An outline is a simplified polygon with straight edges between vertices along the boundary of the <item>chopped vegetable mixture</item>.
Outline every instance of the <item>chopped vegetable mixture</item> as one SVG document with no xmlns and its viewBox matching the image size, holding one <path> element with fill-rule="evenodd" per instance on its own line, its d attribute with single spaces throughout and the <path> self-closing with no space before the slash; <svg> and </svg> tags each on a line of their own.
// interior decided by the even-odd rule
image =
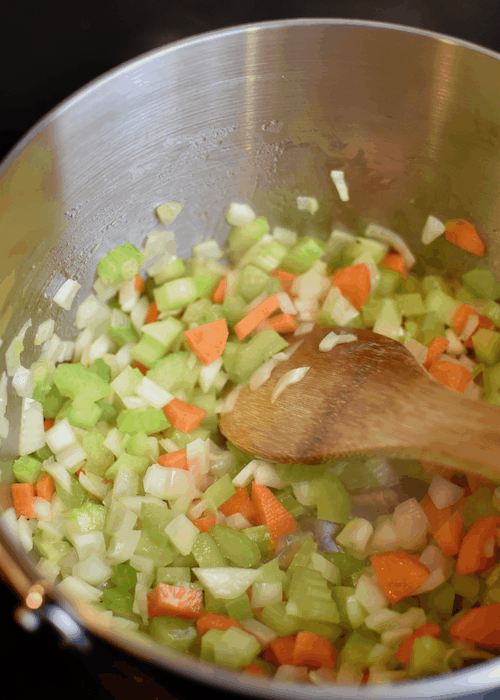
<svg viewBox="0 0 500 700">
<path fill-rule="evenodd" d="M 485 256 L 485 245 L 470 221 L 429 218 L 421 235 L 426 245 L 441 236 L 471 254 L 471 269 L 457 281 L 430 274 L 419 278 L 410 271 L 415 259 L 405 242 L 393 232 L 371 223 L 363 237 L 335 227 L 328 241 L 279 227 L 273 229 L 247 205 L 233 203 L 226 218 L 233 227 L 223 251 L 213 239 L 196 244 L 188 261 L 172 253 L 171 233 L 150 233 L 142 250 L 126 242 L 100 260 L 93 292 L 80 303 L 74 321 L 80 332 L 75 342 L 58 339 L 51 320 L 40 325 L 35 338 L 43 354 L 29 369 L 20 364 L 28 321 L 6 351 L 6 369 L 0 381 L 0 437 L 7 437 L 7 375 L 23 403 L 18 458 L 13 465 L 12 506 L 3 517 L 24 549 L 39 554 L 39 572 L 66 594 L 92 603 L 104 625 L 151 636 L 156 642 L 225 668 L 268 679 L 315 683 L 384 683 L 442 673 L 493 657 L 500 646 L 500 491 L 493 483 L 408 460 L 341 458 L 322 466 L 278 465 L 252 458 L 224 440 L 218 430 L 218 416 L 233 409 L 243 384 L 254 390 L 267 381 L 277 363 L 288 358 L 314 324 L 372 329 L 405 345 L 434 378 L 453 391 L 500 406 L 500 284 L 489 270 L 474 268 L 473 256 Z M 356 336 L 337 329 L 327 335 L 319 349 L 333 354 L 338 343 L 356 342 Z M 53 301 L 69 310 L 81 285 L 68 279 Z M 171 202 L 157 208 L 159 221 L 170 224 L 181 210 L 181 203 Z M 319 204 L 314 197 L 298 197 L 298 208 L 314 216 Z M 305 375 L 308 367 L 289 373 L 274 397 Z M 343 202 L 349 198 L 341 170 L 331 174 Z"/>
</svg>

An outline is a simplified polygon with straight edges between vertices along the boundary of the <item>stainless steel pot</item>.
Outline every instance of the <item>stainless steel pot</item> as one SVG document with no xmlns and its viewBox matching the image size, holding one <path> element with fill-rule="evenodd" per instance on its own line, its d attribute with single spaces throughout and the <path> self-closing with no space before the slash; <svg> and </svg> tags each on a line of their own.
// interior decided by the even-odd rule
<svg viewBox="0 0 500 700">
<path fill-rule="evenodd" d="M 77 299 L 89 293 L 98 259 L 125 240 L 141 245 L 146 233 L 155 228 L 154 206 L 174 198 L 185 205 L 173 227 L 183 255 L 202 234 L 222 241 L 228 232 L 222 214 L 232 199 L 249 200 L 274 222 L 287 220 L 297 194 L 312 194 L 321 199 L 325 230 L 336 219 L 356 227 L 371 219 L 401 232 L 420 254 L 419 232 L 428 214 L 474 220 L 490 247 L 489 266 L 498 273 L 500 262 L 500 56 L 488 50 L 439 35 L 398 26 L 345 20 L 299 20 L 244 26 L 203 35 L 153 51 L 108 73 L 68 99 L 31 130 L 3 163 L 0 172 L 0 232 L 4 253 L 0 259 L 0 332 L 5 348 L 28 317 L 33 320 L 23 357 L 24 365 L 36 357 L 32 332 L 43 319 L 54 318 L 59 336 L 73 337 L 72 312 L 64 312 L 49 301 L 67 275 L 83 284 Z M 28 607 L 50 617 L 71 641 L 85 647 L 85 627 L 134 654 L 162 667 L 216 687 L 257 696 L 289 698 L 448 698 L 500 688 L 500 661 L 489 662 L 447 676 L 400 685 L 358 688 L 277 685 L 236 675 L 175 654 L 137 637 L 113 634 L 98 624 L 86 606 L 71 605 L 39 579 L 33 560 L 19 549 L 2 526 L 0 567 Z M 2 506 L 9 507 L 10 464 L 16 452 L 19 401 L 10 396 L 11 437 L 1 445 Z M 351 202 L 342 206 L 328 176 L 333 167 L 343 168 L 350 188 Z M 467 256 L 455 255 L 446 265 L 457 272 L 471 265 Z M 436 270 L 443 263 L 436 252 Z"/>
</svg>

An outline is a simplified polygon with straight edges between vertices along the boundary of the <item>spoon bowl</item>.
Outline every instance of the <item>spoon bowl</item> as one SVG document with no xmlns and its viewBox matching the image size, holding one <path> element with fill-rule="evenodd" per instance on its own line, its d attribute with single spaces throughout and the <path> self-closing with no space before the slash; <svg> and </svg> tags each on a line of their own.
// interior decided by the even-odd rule
<svg viewBox="0 0 500 700">
<path fill-rule="evenodd" d="M 268 380 L 253 392 L 248 385 L 240 391 L 233 410 L 221 416 L 220 428 L 225 437 L 241 449 L 259 458 L 282 464 L 320 464 L 340 456 L 357 454 L 415 458 L 424 458 L 467 472 L 498 480 L 500 473 L 500 409 L 484 403 L 468 399 L 440 384 L 418 363 L 410 352 L 398 342 L 367 329 L 348 329 L 358 340 L 337 345 L 327 352 L 319 350 L 320 341 L 333 329 L 315 326 L 289 359 L 277 364 Z M 273 391 L 283 374 L 300 367 L 310 367 L 303 379 L 289 386 L 272 402 Z"/>
</svg>

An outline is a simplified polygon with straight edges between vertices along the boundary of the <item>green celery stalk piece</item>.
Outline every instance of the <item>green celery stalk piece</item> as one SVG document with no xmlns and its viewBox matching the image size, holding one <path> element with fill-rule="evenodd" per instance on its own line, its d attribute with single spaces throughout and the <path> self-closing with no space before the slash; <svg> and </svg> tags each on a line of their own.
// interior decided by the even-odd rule
<svg viewBox="0 0 500 700">
<path fill-rule="evenodd" d="M 311 555 L 317 551 L 317 543 L 313 541 L 309 540 L 305 542 L 295 554 L 289 567 L 290 571 L 298 567 L 303 568 L 308 568 L 311 563 Z"/>
<path fill-rule="evenodd" d="M 351 627 L 350 619 L 347 610 L 347 598 L 354 595 L 355 589 L 349 586 L 335 586 L 331 588 L 333 598 L 336 603 L 339 615 L 339 625 L 346 627 Z"/>
<path fill-rule="evenodd" d="M 262 556 L 267 556 L 274 545 L 271 539 L 269 529 L 267 525 L 261 525 L 243 529 L 242 532 L 250 539 L 258 545 L 261 555 Z"/>
<path fill-rule="evenodd" d="M 311 481 L 310 487 L 311 498 L 317 508 L 317 515 L 318 519 L 345 524 L 348 522 L 350 513 L 352 508 L 350 497 L 338 478 L 335 474 L 326 473 L 322 476 L 316 478 Z"/>
<path fill-rule="evenodd" d="M 106 332 L 108 336 L 117 346 L 119 348 L 128 343 L 136 343 L 139 339 L 139 335 L 132 324 L 128 324 L 127 326 L 110 326 Z"/>
<path fill-rule="evenodd" d="M 420 329 L 419 323 L 413 319 L 407 319 L 404 323 L 404 329 L 409 336 L 414 339 L 417 337 Z"/>
<path fill-rule="evenodd" d="M 191 579 L 190 574 L 190 569 L 187 567 L 176 567 L 158 567 L 156 574 L 156 583 L 165 583 L 171 585 L 183 585 L 189 583 Z"/>
<path fill-rule="evenodd" d="M 241 349 L 241 343 L 234 341 L 227 341 L 227 342 L 222 355 L 223 362 L 223 366 L 224 370 L 230 374 L 233 374 L 236 370 L 238 362 Z M 246 311 L 243 315 L 246 315 Z"/>
<path fill-rule="evenodd" d="M 173 562 L 175 555 L 173 545 L 167 542 L 165 546 L 156 544 L 152 541 L 147 532 L 143 530 L 137 547 L 134 554 L 152 559 L 157 567 L 162 566 L 167 566 Z"/>
<path fill-rule="evenodd" d="M 209 532 L 204 533 L 200 533 L 196 539 L 192 549 L 192 553 L 196 561 L 197 566 L 201 568 L 205 568 L 222 567 L 227 566 L 227 562 L 216 541 Z"/>
<path fill-rule="evenodd" d="M 485 368 L 483 364 L 482 376 L 483 374 L 483 381 L 486 394 L 489 397 L 494 395 L 500 388 L 500 364 L 493 365 L 495 366 Z"/>
<path fill-rule="evenodd" d="M 72 546 L 67 542 L 63 540 L 53 541 L 38 534 L 33 535 L 33 544 L 39 554 L 47 559 L 53 564 L 57 564 L 60 560 L 71 552 Z"/>
<path fill-rule="evenodd" d="M 261 249 L 257 256 L 253 258 L 252 263 L 261 269 L 265 272 L 269 273 L 278 267 L 287 254 L 287 248 L 277 241 L 273 240 Z"/>
<path fill-rule="evenodd" d="M 176 517 L 175 513 L 169 509 L 160 505 L 148 503 L 143 503 L 141 507 L 141 520 L 143 529 L 149 537 L 152 543 L 160 547 L 169 545 L 170 540 L 165 531 L 166 526 Z"/>
<path fill-rule="evenodd" d="M 96 403 L 92 402 L 87 402 L 78 400 L 72 403 L 67 415 L 70 424 L 85 430 L 91 430 L 103 415 L 104 409 Z"/>
<path fill-rule="evenodd" d="M 115 614 L 121 617 L 130 618 L 140 620 L 139 616 L 135 615 L 132 610 L 134 601 L 134 597 L 130 592 L 114 588 L 110 588 L 103 591 L 102 602 L 106 609 L 110 610 Z"/>
<path fill-rule="evenodd" d="M 363 305 L 361 309 L 361 313 L 364 321 L 367 326 L 373 326 L 375 323 L 380 312 L 382 304 L 382 300 L 383 299 L 371 296 Z"/>
<path fill-rule="evenodd" d="M 304 619 L 336 623 L 340 621 L 339 613 L 326 580 L 320 572 L 310 569 L 297 568 L 294 571 L 288 595 L 290 601 L 294 603 L 296 607 L 298 616 Z"/>
<path fill-rule="evenodd" d="M 189 433 L 183 433 L 182 431 L 175 429 L 170 430 L 168 433 L 168 438 L 170 439 L 178 445 L 180 449 L 184 449 L 189 443 L 197 439 L 200 439 L 204 441 L 209 437 L 210 433 L 208 429 L 200 427 L 194 430 Z"/>
<path fill-rule="evenodd" d="M 201 643 L 200 658 L 208 663 L 215 663 L 215 657 L 214 652 L 215 646 L 221 639 L 223 637 L 224 631 L 213 628 L 207 631 L 201 638 Z M 162 618 L 154 618 L 158 620 Z"/>
<path fill-rule="evenodd" d="M 113 572 L 109 580 L 109 582 L 115 586 L 117 590 L 130 591 L 135 588 L 137 581 L 137 572 L 129 563 L 121 563 L 123 564 L 118 564 L 111 567 Z"/>
<path fill-rule="evenodd" d="M 191 273 L 197 290 L 198 296 L 204 297 L 211 296 L 217 284 L 220 280 L 222 276 L 220 269 L 212 267 L 209 263 L 205 263 L 200 261 L 192 261 L 191 266 Z"/>
<path fill-rule="evenodd" d="M 455 593 L 469 599 L 476 598 L 480 594 L 481 583 L 476 576 L 468 575 L 462 575 L 454 574 L 451 580 Z M 493 585 L 490 582 L 495 570 L 494 570 L 486 580 L 487 586 Z M 498 581 L 500 581 L 500 566 L 496 567 L 497 570 Z"/>
<path fill-rule="evenodd" d="M 269 224 L 265 217 L 260 216 L 250 223 L 243 226 L 237 226 L 233 227 L 228 237 L 226 245 L 233 256 L 238 257 L 240 256 L 257 242 L 262 239 L 269 230 Z"/>
<path fill-rule="evenodd" d="M 281 465 L 276 463 L 275 467 L 277 470 L 281 479 L 287 484 L 291 484 L 303 481 L 306 470 L 309 478 L 322 477 L 329 468 L 328 464 L 311 465 L 293 464 Z"/>
<path fill-rule="evenodd" d="M 260 294 L 261 294 L 269 280 L 269 275 L 259 268 L 252 264 L 248 264 L 240 271 L 237 282 L 235 291 L 239 295 L 248 303 L 252 301 Z"/>
<path fill-rule="evenodd" d="M 448 286 L 443 278 L 437 275 L 426 275 L 421 282 L 422 290 L 423 294 L 426 295 L 432 291 L 437 290 L 441 291 L 447 294 L 449 294 Z"/>
<path fill-rule="evenodd" d="M 286 614 L 286 602 L 283 601 L 278 603 L 274 603 L 263 607 L 261 613 L 262 623 L 269 627 L 280 636 L 288 636 L 294 634 L 302 629 L 303 621 L 299 617 L 292 615 Z"/>
<path fill-rule="evenodd" d="M 396 271 L 389 269 L 380 268 L 379 270 L 380 278 L 373 292 L 376 297 L 384 298 L 392 297 L 401 279 L 401 275 Z"/>
<path fill-rule="evenodd" d="M 260 552 L 258 546 L 249 538 L 241 532 L 235 529 L 225 525 L 214 525 L 209 531 L 224 556 L 232 562 L 236 567 L 247 568 L 254 567 L 260 560 Z"/>
<path fill-rule="evenodd" d="M 297 500 L 293 495 L 291 488 L 289 486 L 274 494 L 282 504 L 291 514 L 295 518 L 304 513 L 305 509 Z"/>
<path fill-rule="evenodd" d="M 154 281 L 157 286 L 162 284 L 167 281 L 181 277 L 184 275 L 186 268 L 184 261 L 180 258 L 174 257 L 164 264 L 160 271 L 154 275 Z"/>
<path fill-rule="evenodd" d="M 128 434 L 132 435 L 138 432 L 143 432 L 149 435 L 163 431 L 170 427 L 170 423 L 161 409 L 149 408 L 143 409 L 126 409 L 122 411 L 118 417 L 117 424 L 118 429 L 123 435 Z"/>
<path fill-rule="evenodd" d="M 430 592 L 428 600 L 428 604 L 432 609 L 436 609 L 440 613 L 450 615 L 453 611 L 455 596 L 455 589 L 453 585 L 445 584 Z"/>
<path fill-rule="evenodd" d="M 495 331 L 483 328 L 481 328 L 473 334 L 472 341 L 476 357 L 479 361 L 489 365 L 495 364 L 500 358 L 500 333 Z"/>
<path fill-rule="evenodd" d="M 191 553 L 187 555 L 183 555 L 175 551 L 174 559 L 172 563 L 174 567 L 186 567 L 191 568 L 197 566 L 196 560 Z M 195 586 L 196 588 L 198 584 L 196 581 L 196 585 L 191 583 L 191 587 Z"/>
<path fill-rule="evenodd" d="M 259 573 L 254 583 L 260 582 L 283 583 L 286 577 L 285 572 L 280 569 L 278 559 L 272 559 L 259 567 Z"/>
<path fill-rule="evenodd" d="M 366 661 L 373 649 L 376 643 L 371 637 L 358 631 L 355 631 L 349 636 L 343 649 L 341 655 L 342 662 L 354 667 L 358 667 L 361 665 L 366 665 Z"/>
<path fill-rule="evenodd" d="M 466 288 L 470 289 L 477 299 L 491 300 L 493 301 L 500 297 L 500 284 L 493 273 L 489 270 L 481 269 L 476 268 L 465 273 L 462 277 L 462 281 Z"/>
<path fill-rule="evenodd" d="M 322 257 L 326 246 L 324 242 L 312 236 L 303 236 L 298 242 L 289 252 L 285 258 L 281 262 L 280 268 L 294 274 L 301 274 L 305 272 L 318 260 Z"/>
<path fill-rule="evenodd" d="M 74 401 L 82 402 L 95 402 L 110 395 L 111 391 L 110 385 L 102 379 L 97 373 L 93 372 L 86 368 L 81 364 L 76 364 L 62 363 L 57 366 L 53 374 L 53 380 L 60 393 Z"/>
<path fill-rule="evenodd" d="M 478 489 L 466 499 L 463 512 L 464 528 L 469 529 L 476 520 L 490 516 L 500 514 L 499 510 L 494 505 L 492 497 L 492 492 L 486 487 Z"/>
<path fill-rule="evenodd" d="M 415 639 L 413 646 L 413 651 L 408 666 L 408 672 L 413 677 L 418 677 L 448 672 L 449 668 L 444 659 L 446 648 L 443 642 L 428 635 Z"/>
<path fill-rule="evenodd" d="M 457 303 L 455 299 L 440 290 L 432 290 L 427 295 L 425 302 L 427 314 L 433 313 L 438 319 L 444 323 L 447 323 L 453 314 L 453 310 L 457 308 Z"/>
<path fill-rule="evenodd" d="M 288 343 L 275 330 L 269 329 L 259 333 L 254 336 L 247 342 L 241 344 L 239 355 L 235 363 L 234 371 L 230 373 L 230 378 L 234 379 L 235 383 L 240 384 L 246 383 L 261 364 L 278 352 L 288 347 Z"/>
<path fill-rule="evenodd" d="M 79 507 L 75 507 L 63 513 L 68 534 L 83 533 L 94 531 L 103 531 L 104 528 L 108 510 L 104 505 L 92 503 L 86 503 Z"/>
<path fill-rule="evenodd" d="M 213 305 L 209 299 L 205 298 L 201 298 L 188 305 L 182 316 L 182 321 L 188 328 L 207 323 L 206 317 L 211 310 Z"/>
<path fill-rule="evenodd" d="M 461 303 L 466 303 L 472 306 L 476 305 L 477 299 L 473 293 L 469 288 L 461 286 L 454 294 L 454 296 L 457 301 Z"/>
<path fill-rule="evenodd" d="M 115 456 L 108 448 L 103 445 L 105 438 L 100 432 L 90 432 L 83 436 L 81 444 L 83 449 L 87 455 L 85 466 L 85 470 L 102 477 L 104 476 L 108 468 L 112 465 L 115 460 Z"/>
<path fill-rule="evenodd" d="M 488 301 L 483 308 L 483 314 L 492 320 L 496 327 L 500 326 L 500 304 L 493 301 Z"/>
<path fill-rule="evenodd" d="M 395 294 L 394 298 L 398 306 L 400 313 L 404 316 L 420 316 L 426 314 L 426 309 L 424 302 L 420 293 L 406 293 L 404 294 Z"/>
<path fill-rule="evenodd" d="M 144 260 L 143 254 L 133 245 L 128 242 L 115 248 L 105 255 L 97 264 L 97 273 L 103 280 L 106 284 L 113 285 L 118 284 L 124 280 L 131 279 L 136 275 L 143 264 Z"/>
<path fill-rule="evenodd" d="M 159 455 L 159 447 L 158 440 L 154 437 L 149 437 L 143 432 L 139 432 L 131 435 L 124 449 L 129 454 L 136 457 L 142 457 L 140 456 L 148 457 L 151 461 L 156 462 Z"/>
<path fill-rule="evenodd" d="M 86 501 L 87 495 L 77 479 L 70 475 L 71 488 L 71 492 L 69 492 L 56 483 L 55 486 L 56 492 L 62 503 L 66 509 L 71 509 L 79 507 Z"/>
<path fill-rule="evenodd" d="M 209 502 L 217 509 L 236 493 L 236 489 L 232 483 L 231 479 L 228 474 L 225 474 L 204 491 L 201 497 Z"/>
<path fill-rule="evenodd" d="M 154 640 L 161 644 L 172 648 L 179 652 L 187 652 L 198 638 L 198 632 L 194 623 L 177 617 L 167 617 L 161 616 L 151 619 L 149 626 L 149 633 Z"/>
<path fill-rule="evenodd" d="M 347 552 L 322 552 L 322 556 L 335 565 L 340 571 L 343 578 L 349 577 L 356 572 L 361 571 L 364 567 L 364 563 Z"/>
<path fill-rule="evenodd" d="M 402 277 L 396 291 L 397 294 L 422 294 L 422 286 L 421 281 L 417 278 L 410 275 L 406 278 Z"/>
<path fill-rule="evenodd" d="M 178 309 L 191 303 L 200 296 L 194 279 L 191 277 L 185 277 L 167 281 L 161 286 L 155 289 L 153 293 L 157 307 L 160 312 L 163 311 Z"/>
<path fill-rule="evenodd" d="M 144 325 L 142 329 L 142 335 L 143 339 L 148 341 L 152 339 L 158 342 L 163 349 L 163 352 L 168 351 L 175 341 L 185 329 L 184 323 L 177 319 L 172 317 Z"/>
<path fill-rule="evenodd" d="M 126 453 L 123 453 L 106 471 L 105 475 L 106 479 L 114 480 L 117 474 L 120 469 L 126 469 L 138 473 L 140 477 L 143 477 L 151 461 L 146 457 L 136 457 Z"/>
<path fill-rule="evenodd" d="M 421 320 L 419 333 L 416 338 L 417 341 L 426 346 L 438 335 L 444 336 L 445 330 L 444 322 L 433 313 L 427 313 Z"/>
<path fill-rule="evenodd" d="M 254 617 L 250 602 L 247 594 L 244 593 L 233 599 L 225 601 L 225 605 L 228 616 L 238 621 L 242 621 L 250 619 Z"/>
<path fill-rule="evenodd" d="M 39 477 L 42 466 L 40 461 L 30 456 L 24 456 L 19 458 L 14 462 L 12 470 L 14 476 L 18 482 L 29 483 L 36 483 Z"/>
<path fill-rule="evenodd" d="M 55 384 L 51 384 L 42 400 L 43 410 L 43 414 L 45 418 L 55 418 L 65 401 L 65 397 L 60 392 Z M 39 400 L 34 396 L 35 400 Z"/>
<path fill-rule="evenodd" d="M 243 319 L 246 314 L 247 303 L 241 295 L 237 294 L 233 294 L 226 298 L 223 303 L 221 308 L 228 325 L 232 328 L 240 321 Z"/>
<path fill-rule="evenodd" d="M 152 336 L 143 334 L 139 342 L 131 348 L 131 355 L 133 359 L 148 368 L 152 367 L 166 352 L 164 345 Z"/>
<path fill-rule="evenodd" d="M 227 615 L 227 611 L 224 600 L 216 598 L 206 589 L 204 592 L 204 612 L 210 612 L 222 615 Z M 203 635 L 203 639 L 204 637 L 207 635 Z"/>
<path fill-rule="evenodd" d="M 300 631 L 310 632 L 326 639 L 333 643 L 343 634 L 342 627 L 336 624 L 323 622 L 315 620 L 303 620 Z"/>
<path fill-rule="evenodd" d="M 98 358 L 90 365 L 89 370 L 96 373 L 102 380 L 109 384 L 111 380 L 111 368 L 102 358 Z"/>
<path fill-rule="evenodd" d="M 185 390 L 188 394 L 192 391 L 198 379 L 201 363 L 197 360 L 195 366 L 191 369 L 186 365 L 191 353 L 187 352 L 176 352 L 168 355 L 157 362 L 148 371 L 146 376 L 167 391 L 175 395 L 179 390 Z"/>
</svg>

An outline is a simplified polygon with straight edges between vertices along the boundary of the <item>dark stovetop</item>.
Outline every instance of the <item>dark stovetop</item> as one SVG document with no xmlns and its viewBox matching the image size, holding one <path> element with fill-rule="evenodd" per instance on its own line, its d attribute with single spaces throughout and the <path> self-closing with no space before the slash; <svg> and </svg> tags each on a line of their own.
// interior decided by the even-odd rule
<svg viewBox="0 0 500 700">
<path fill-rule="evenodd" d="M 244 4 L 223 0 L 211 3 L 200 0 L 185 0 L 177 5 L 165 0 L 90 0 L 67 3 L 60 0 L 14 2 L 10 1 L 2 10 L 0 30 L 0 160 L 33 124 L 63 99 L 100 74 L 139 54 L 179 38 L 222 27 L 249 22 L 298 17 L 344 17 L 401 23 L 445 33 L 498 50 L 500 45 L 497 20 L 500 16 L 500 4 L 495 0 L 393 0 L 250 0 Z M 2 670 L 2 697 L 31 700 L 38 695 L 54 700 L 117 699 L 139 697 L 143 700 L 182 700 L 199 692 L 199 688 L 174 676 L 167 680 L 158 673 L 153 677 L 147 666 L 94 639 L 94 654 L 83 657 L 60 642 L 55 632 L 45 624 L 37 633 L 28 634 L 15 623 L 12 616 L 18 600 L 0 581 L 0 605 L 3 612 L 0 640 L 0 663 Z"/>
</svg>

